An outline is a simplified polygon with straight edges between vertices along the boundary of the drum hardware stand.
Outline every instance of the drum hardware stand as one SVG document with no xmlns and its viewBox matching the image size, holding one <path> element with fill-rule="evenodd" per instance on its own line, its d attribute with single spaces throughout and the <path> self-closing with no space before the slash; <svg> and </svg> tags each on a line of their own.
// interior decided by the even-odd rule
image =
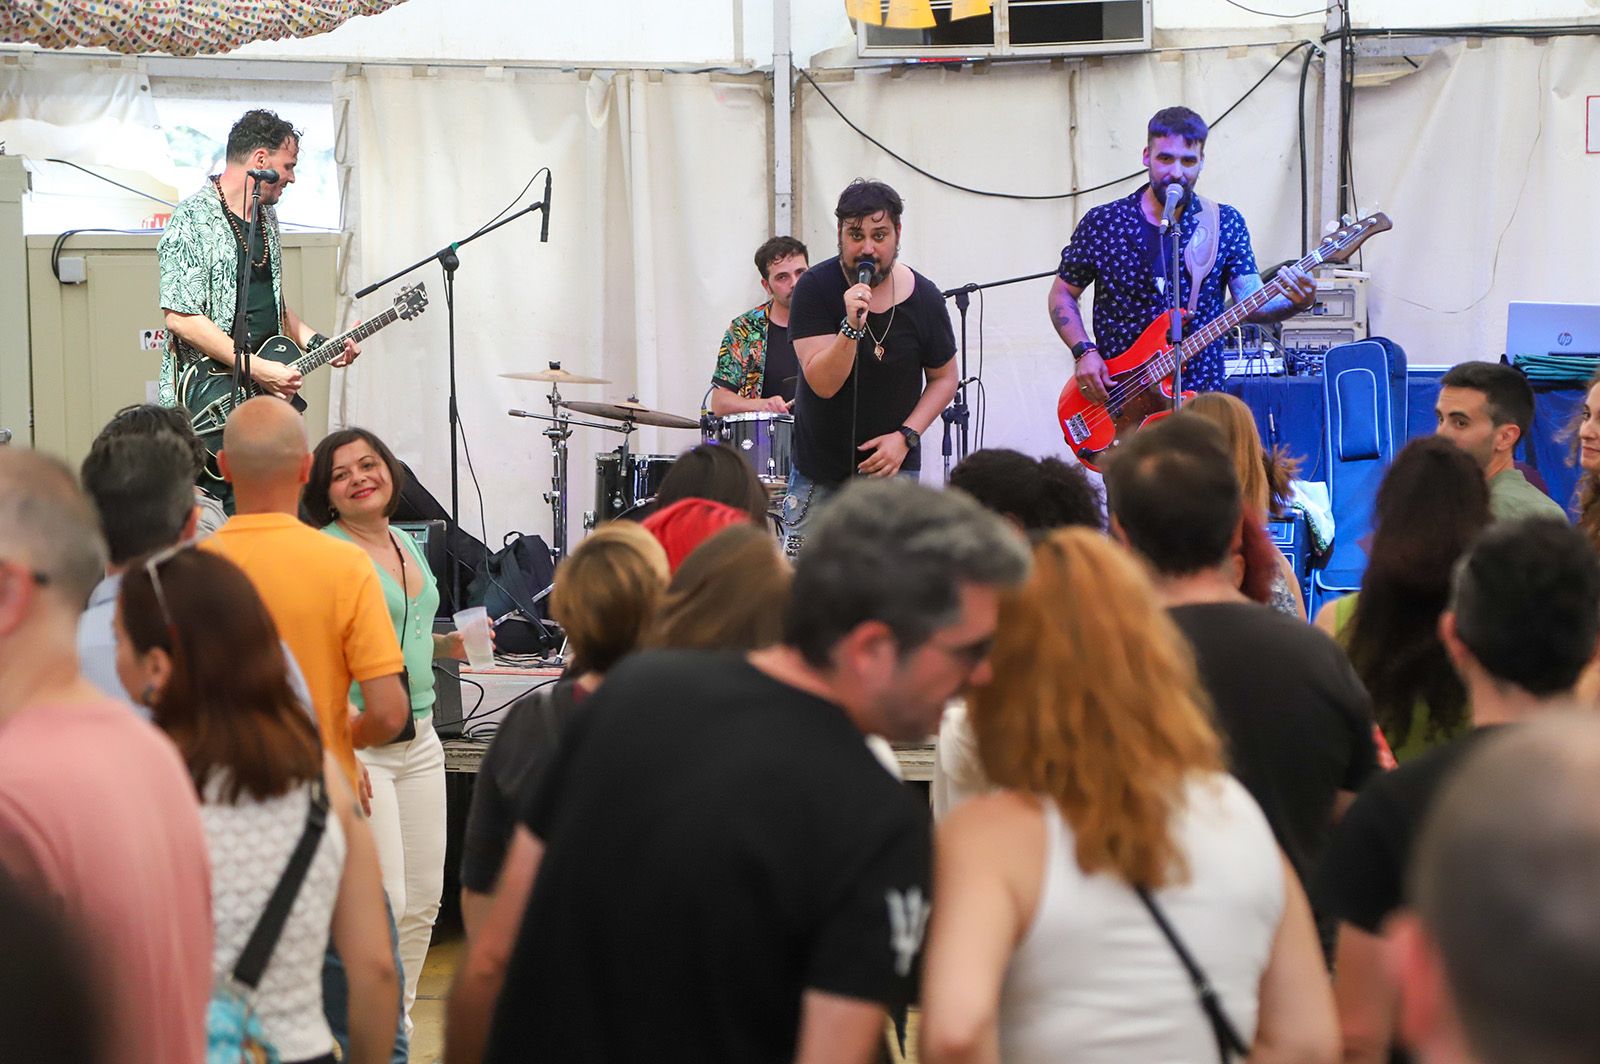
<svg viewBox="0 0 1600 1064">
<path fill-rule="evenodd" d="M 510 416 L 545 421 L 550 425 L 541 433 L 551 441 L 554 459 L 551 491 L 544 493 L 543 499 L 551 505 L 554 519 L 552 552 L 558 562 L 566 556 L 568 539 L 567 504 L 570 486 L 568 466 L 568 444 L 572 426 L 577 426 L 622 433 L 624 437 L 622 445 L 618 448 L 625 466 L 628 449 L 628 436 L 637 429 L 631 420 L 620 424 L 579 420 L 566 413 L 557 386 L 553 384 L 549 398 L 553 414 L 547 415 L 516 409 L 507 410 Z M 591 515 L 585 514 L 585 528 L 593 528 Z"/>
<path fill-rule="evenodd" d="M 485 226 L 379 281 L 368 285 L 355 293 L 353 299 L 360 299 L 382 287 L 437 260 L 443 271 L 447 313 L 448 344 L 448 417 L 450 442 L 451 516 L 452 524 L 459 529 L 459 410 L 456 377 L 456 342 L 454 288 L 456 272 L 459 267 L 458 249 L 474 240 L 535 211 L 543 214 L 540 241 L 548 241 L 548 206 L 550 195 L 550 183 L 547 175 L 544 199 L 525 207 L 490 225 Z M 455 565 L 452 569 L 452 602 L 459 606 L 462 602 L 459 567 Z"/>
<path fill-rule="evenodd" d="M 970 283 L 942 292 L 944 299 L 954 298 L 960 318 L 961 328 L 960 346 L 961 362 L 957 393 L 952 403 L 940 413 L 944 425 L 942 447 L 944 478 L 948 481 L 952 465 L 952 424 L 958 427 L 959 442 L 958 461 L 966 458 L 969 452 L 969 430 L 970 410 L 966 395 L 968 384 L 980 379 L 968 376 L 967 317 L 971 293 L 983 290 L 1057 275 L 1053 270 L 986 283 Z"/>
</svg>

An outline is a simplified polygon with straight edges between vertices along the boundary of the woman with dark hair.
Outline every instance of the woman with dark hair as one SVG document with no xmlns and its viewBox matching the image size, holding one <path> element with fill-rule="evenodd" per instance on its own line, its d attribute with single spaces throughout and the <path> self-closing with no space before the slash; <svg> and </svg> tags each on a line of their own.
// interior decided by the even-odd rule
<svg viewBox="0 0 1600 1064">
<path fill-rule="evenodd" d="M 754 524 L 768 524 L 771 500 L 753 467 L 730 444 L 702 443 L 683 452 L 675 460 L 663 480 L 656 496 L 657 512 L 685 498 L 699 498 L 721 503 L 746 512 Z"/>
<path fill-rule="evenodd" d="M 967 492 L 988 509 L 1002 515 L 1031 535 L 1039 535 L 1054 529 L 1075 526 L 1104 529 L 1103 501 L 1081 468 L 1052 457 L 1037 459 L 1012 449 L 984 448 L 973 452 L 950 471 L 949 485 Z"/>
<path fill-rule="evenodd" d="M 302 516 L 325 532 L 363 548 L 374 565 L 404 657 L 403 677 L 412 710 L 409 724 L 389 744 L 356 750 L 370 794 L 370 814 L 387 896 L 396 925 L 405 990 L 406 1031 L 411 1031 L 410 1013 L 442 897 L 446 836 L 444 750 L 431 722 L 435 697 L 435 658 L 465 658 L 461 634 L 435 635 L 432 629 L 440 598 L 437 582 L 419 546 L 407 532 L 390 524 L 404 481 L 403 467 L 382 440 L 366 429 L 352 428 L 330 433 L 315 449 L 309 479 L 302 493 Z M 364 709 L 359 685 L 352 685 L 350 699 L 357 712 Z"/>
<path fill-rule="evenodd" d="M 1577 523 L 1595 547 L 1600 551 L 1600 371 L 1588 383 L 1584 401 L 1570 430 L 1573 438 L 1573 456 L 1582 472 L 1577 487 L 1576 497 Z"/>
<path fill-rule="evenodd" d="M 1051 1062 L 1196 1061 L 1215 1059 L 1226 1035 L 1240 1043 L 1239 1059 L 1319 1062 L 1335 1060 L 1339 1040 L 1332 995 L 1305 896 L 1257 804 L 1227 770 L 1190 652 L 1136 559 L 1103 536 L 1078 527 L 1052 533 L 1035 547 L 1033 571 L 1025 585 L 1002 596 L 989 681 L 971 693 L 971 718 L 986 774 L 1001 791 L 969 799 L 938 828 L 933 909 L 923 979 L 920 1059 L 930 1064 L 975 1060 L 1028 1064 Z M 1203 1002 L 1179 955 L 1181 943 L 1215 995 Z"/>
<path fill-rule="evenodd" d="M 1439 617 L 1447 605 L 1453 567 L 1472 541 L 1490 523 L 1489 492 L 1479 467 L 1466 452 L 1442 437 L 1413 439 L 1396 457 L 1379 488 L 1375 510 L 1375 527 L 1360 591 L 1322 607 L 1315 622 L 1342 644 L 1374 703 L 1374 716 L 1397 760 L 1403 762 L 1467 728 L 1466 691 L 1450 662 L 1437 630 Z"/>
<path fill-rule="evenodd" d="M 732 525 L 710 537 L 690 553 L 670 580 L 644 644 L 646 648 L 750 651 L 773 645 L 781 641 L 783 613 L 793 573 L 774 536 L 751 525 Z"/>
<path fill-rule="evenodd" d="M 317 727 L 291 690 L 275 626 L 247 576 L 216 553 L 177 547 L 131 564 L 123 577 L 115 619 L 119 679 L 152 710 L 153 719 L 175 743 L 198 790 L 212 864 L 213 973 L 220 986 L 228 980 L 307 824 L 312 805 L 325 802 L 331 810 L 293 905 L 252 1000 L 266 1037 L 286 1063 L 332 1064 L 336 1045 L 324 1013 L 322 972 L 330 935 L 348 974 L 348 1060 L 377 1064 L 389 1061 L 395 1030 L 398 977 L 390 949 L 375 844 L 339 767 L 321 751 Z"/>
<path fill-rule="evenodd" d="M 520 800 L 549 759 L 563 729 L 613 666 L 637 647 L 653 617 L 669 578 L 667 555 L 659 540 L 637 523 L 612 520 L 588 535 L 559 567 L 551 597 L 551 615 L 564 629 L 569 651 L 565 676 L 519 698 L 507 711 L 480 766 L 462 844 L 461 901 L 463 920 L 469 937 L 475 933 L 488 906 L 515 827 Z"/>
</svg>

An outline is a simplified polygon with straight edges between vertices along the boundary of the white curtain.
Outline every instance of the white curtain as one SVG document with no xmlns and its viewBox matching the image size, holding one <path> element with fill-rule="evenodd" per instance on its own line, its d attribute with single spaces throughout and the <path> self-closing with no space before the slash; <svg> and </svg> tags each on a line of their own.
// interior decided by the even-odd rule
<svg viewBox="0 0 1600 1064">
<path fill-rule="evenodd" d="M 563 389 L 567 399 L 606 401 L 629 397 L 684 416 L 697 417 L 726 322 L 762 297 L 750 256 L 767 227 L 767 107 L 763 79 L 651 74 L 516 74 L 493 80 L 476 71 L 411 78 L 408 71 L 370 70 L 338 87 L 350 100 L 349 136 L 356 146 L 354 241 L 346 284 L 349 292 L 476 230 L 502 209 L 541 165 L 554 172 L 549 243 L 539 243 L 539 217 L 523 218 L 460 249 L 456 309 L 457 374 L 461 417 L 482 491 L 490 545 L 509 528 L 551 534 L 551 514 L 541 495 L 550 488 L 551 452 L 539 422 L 508 417 L 509 407 L 549 414 L 547 387 L 501 379 L 502 372 L 536 370 L 557 359 L 571 372 L 611 378 L 613 385 Z M 425 485 L 449 506 L 446 313 L 440 267 L 432 265 L 403 283 L 425 282 L 431 302 L 426 315 L 373 336 L 362 359 L 346 374 L 343 421 L 374 429 L 411 463 Z M 573 543 L 582 537 L 581 513 L 592 507 L 595 455 L 618 445 L 616 434 L 579 428 L 570 441 L 572 488 L 569 524 Z M 633 452 L 674 454 L 698 441 L 694 431 L 646 429 L 632 437 Z M 461 523 L 479 533 L 478 498 L 462 454 Z M 354 313 L 368 318 L 390 304 L 394 287 L 363 300 Z M 534 202 L 543 193 L 541 178 L 519 202 Z"/>
</svg>

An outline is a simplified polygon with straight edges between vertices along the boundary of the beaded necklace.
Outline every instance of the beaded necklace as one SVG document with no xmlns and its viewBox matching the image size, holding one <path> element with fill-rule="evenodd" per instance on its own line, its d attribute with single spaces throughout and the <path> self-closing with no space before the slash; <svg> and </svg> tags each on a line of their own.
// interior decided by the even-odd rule
<svg viewBox="0 0 1600 1064">
<path fill-rule="evenodd" d="M 212 178 L 213 182 L 223 209 L 225 217 L 241 248 L 245 249 L 246 259 L 250 258 L 247 243 L 247 236 L 240 228 L 239 221 L 228 206 L 220 184 L 220 178 Z M 262 236 L 262 255 L 259 262 L 252 262 L 253 266 L 258 269 L 265 268 L 268 260 L 268 242 L 264 230 Z"/>
</svg>

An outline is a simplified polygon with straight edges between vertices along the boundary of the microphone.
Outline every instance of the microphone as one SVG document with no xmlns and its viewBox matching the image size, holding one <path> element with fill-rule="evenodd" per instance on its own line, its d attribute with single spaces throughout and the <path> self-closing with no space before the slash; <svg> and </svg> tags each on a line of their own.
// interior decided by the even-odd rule
<svg viewBox="0 0 1600 1064">
<path fill-rule="evenodd" d="M 543 205 L 541 212 L 541 242 L 548 242 L 549 218 L 552 176 L 550 170 L 546 167 L 546 177 L 544 190 Z"/>
<path fill-rule="evenodd" d="M 1160 225 L 1163 231 L 1169 229 L 1174 219 L 1175 213 L 1186 193 L 1184 186 L 1179 183 L 1168 184 L 1165 199 L 1165 203 Z"/>
<path fill-rule="evenodd" d="M 869 284 L 876 273 L 876 260 L 869 256 L 858 261 L 857 272 L 858 284 Z"/>
<path fill-rule="evenodd" d="M 276 184 L 279 180 L 279 175 L 275 169 L 267 168 L 261 169 L 251 169 L 246 171 L 247 176 L 261 182 L 272 184 Z"/>
</svg>

